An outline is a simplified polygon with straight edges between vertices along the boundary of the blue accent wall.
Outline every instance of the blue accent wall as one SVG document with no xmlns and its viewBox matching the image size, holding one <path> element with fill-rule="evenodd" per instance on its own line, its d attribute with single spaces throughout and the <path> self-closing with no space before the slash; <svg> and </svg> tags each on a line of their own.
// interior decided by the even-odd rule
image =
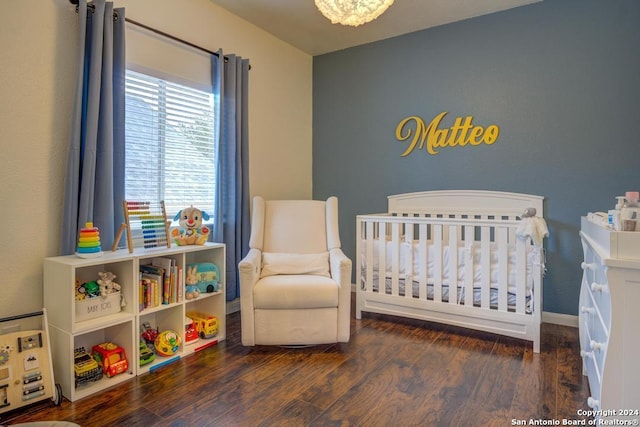
<svg viewBox="0 0 640 427">
<path fill-rule="evenodd" d="M 528 193 L 545 196 L 545 216 L 551 233 L 546 242 L 548 271 L 544 281 L 544 311 L 576 316 L 581 276 L 582 249 L 579 237 L 580 217 L 591 211 L 605 211 L 614 207 L 616 195 L 640 190 L 640 0 L 546 0 L 542 2 L 315 57 L 313 71 L 313 197 L 319 200 L 335 194 L 339 199 L 341 237 L 344 251 L 355 263 L 355 221 L 358 214 L 385 212 L 388 195 L 416 191 L 444 189 L 482 189 Z M 423 149 L 401 158 L 408 143 L 395 140 L 395 128 L 405 116 L 420 116 L 427 124 L 442 111 L 448 112 L 440 127 L 450 127 L 456 117 L 473 116 L 474 125 L 499 125 L 501 135 L 493 145 L 442 148 L 438 155 L 430 155 Z"/>
</svg>

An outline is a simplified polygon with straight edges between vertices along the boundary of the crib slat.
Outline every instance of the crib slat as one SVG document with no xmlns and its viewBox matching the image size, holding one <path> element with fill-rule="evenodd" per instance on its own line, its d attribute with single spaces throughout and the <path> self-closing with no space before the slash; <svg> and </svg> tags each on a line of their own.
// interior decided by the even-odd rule
<svg viewBox="0 0 640 427">
<path fill-rule="evenodd" d="M 525 313 L 525 305 L 526 293 L 525 289 L 526 285 L 526 242 L 517 238 L 516 247 L 516 312 L 523 314 Z"/>
<path fill-rule="evenodd" d="M 434 224 L 432 227 L 434 245 L 433 250 L 433 263 L 434 267 L 433 278 L 433 299 L 438 302 L 442 301 L 442 282 L 443 266 L 442 257 L 443 227 L 441 224 Z"/>
<path fill-rule="evenodd" d="M 471 226 L 465 226 L 465 234 L 464 238 L 465 242 L 465 253 L 466 261 L 465 259 L 464 298 L 464 304 L 468 306 L 473 306 L 473 288 L 475 263 L 474 254 L 474 246 L 475 236 L 474 238 L 475 227 Z"/>
<path fill-rule="evenodd" d="M 486 309 L 490 308 L 490 289 L 491 267 L 491 259 L 490 254 L 491 249 L 490 234 L 491 228 L 488 226 L 481 226 L 481 272 L 482 276 L 481 287 L 481 307 Z"/>
<path fill-rule="evenodd" d="M 391 294 L 395 296 L 399 296 L 399 286 L 400 254 L 400 224 L 396 222 L 391 224 L 391 268 L 392 266 L 391 275 Z"/>
<path fill-rule="evenodd" d="M 452 304 L 456 304 L 458 300 L 457 292 L 458 282 L 458 226 L 454 225 L 455 226 L 448 226 L 449 230 L 449 278 L 448 289 L 449 293 L 448 298 L 448 302 Z"/>
<path fill-rule="evenodd" d="M 504 227 L 496 228 L 497 235 L 496 238 L 496 242 L 498 246 L 498 266 L 499 270 L 498 275 L 498 310 L 503 311 L 507 311 L 508 307 L 508 267 L 509 263 L 508 256 L 508 228 Z"/>
<path fill-rule="evenodd" d="M 428 245 L 427 224 L 422 222 L 419 226 L 419 251 L 420 255 L 419 262 L 419 269 L 420 273 L 419 282 L 419 297 L 422 301 L 427 299 L 427 275 L 429 256 L 428 249 Z"/>
<path fill-rule="evenodd" d="M 413 245 L 414 231 L 414 223 L 406 223 L 404 231 L 404 246 L 408 247 L 406 256 L 404 280 L 404 293 L 406 298 L 413 298 L 413 279 L 414 275 L 413 268 L 413 262 L 414 249 Z"/>
<path fill-rule="evenodd" d="M 378 230 L 378 240 L 377 244 L 378 250 L 378 293 L 385 294 L 386 292 L 386 273 L 387 269 L 386 264 L 387 237 L 386 228 L 386 223 L 382 222 L 377 222 Z"/>
<path fill-rule="evenodd" d="M 365 256 L 361 268 L 364 267 L 365 289 L 367 292 L 371 292 L 373 289 L 373 266 L 374 262 L 373 255 L 373 221 L 366 221 L 364 224 L 364 237 L 363 235 L 365 246 L 364 248 L 365 252 Z"/>
</svg>

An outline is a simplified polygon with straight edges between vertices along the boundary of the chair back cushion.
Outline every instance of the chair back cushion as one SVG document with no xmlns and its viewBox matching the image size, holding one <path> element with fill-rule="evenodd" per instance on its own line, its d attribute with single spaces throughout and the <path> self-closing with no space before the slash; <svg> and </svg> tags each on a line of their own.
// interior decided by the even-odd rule
<svg viewBox="0 0 640 427">
<path fill-rule="evenodd" d="M 306 200 L 279 200 L 275 201 L 265 201 L 264 222 L 263 252 L 282 253 L 314 254 L 327 252 L 326 210 L 324 201 Z"/>
</svg>

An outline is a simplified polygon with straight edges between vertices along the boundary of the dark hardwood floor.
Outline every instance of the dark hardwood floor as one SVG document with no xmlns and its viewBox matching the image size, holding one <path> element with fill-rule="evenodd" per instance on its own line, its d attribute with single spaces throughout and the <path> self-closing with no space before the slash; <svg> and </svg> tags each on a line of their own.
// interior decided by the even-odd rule
<svg viewBox="0 0 640 427">
<path fill-rule="evenodd" d="M 48 400 L 0 416 L 0 425 L 47 420 L 66 420 L 85 426 L 431 426 L 510 426 L 524 420 L 527 426 L 530 420 L 583 420 L 576 411 L 588 409 L 585 402 L 589 394 L 587 379 L 582 376 L 577 329 L 543 323 L 541 353 L 534 354 L 530 343 L 483 333 L 425 322 L 377 315 L 365 315 L 361 321 L 352 316 L 352 335 L 349 343 L 299 348 L 264 347 L 246 348 L 240 344 L 240 313 L 228 314 L 226 341 L 150 373 L 133 379 L 99 394 L 72 403 L 64 399 L 59 407 Z"/>
</svg>

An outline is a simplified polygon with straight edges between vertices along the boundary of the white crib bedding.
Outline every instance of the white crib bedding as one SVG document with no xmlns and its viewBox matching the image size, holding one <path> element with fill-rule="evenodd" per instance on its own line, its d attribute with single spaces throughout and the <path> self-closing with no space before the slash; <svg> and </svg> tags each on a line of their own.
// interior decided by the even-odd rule
<svg viewBox="0 0 640 427">
<path fill-rule="evenodd" d="M 483 282 L 482 253 L 480 246 L 476 243 L 466 248 L 462 242 L 457 249 L 457 280 L 459 288 L 464 286 L 467 264 L 473 264 L 473 288 L 480 288 Z M 421 280 L 421 256 L 418 241 L 400 241 L 398 273 L 399 280 L 409 280 L 418 284 Z M 440 276 L 443 287 L 448 285 L 451 276 L 450 271 L 450 246 L 442 246 L 442 252 L 440 265 L 442 270 L 440 274 L 436 271 L 436 253 L 437 247 L 430 241 L 427 245 L 427 284 L 434 285 L 436 273 Z M 528 294 L 533 286 L 533 262 L 542 263 L 540 247 L 528 246 L 526 252 L 526 277 L 525 284 Z M 508 294 L 516 295 L 516 256 L 515 245 L 508 245 L 507 260 Z M 490 243 L 490 288 L 497 290 L 502 266 L 501 266 L 496 244 Z M 393 272 L 393 251 L 395 244 L 391 241 L 387 241 L 385 251 L 385 276 L 391 279 Z M 377 277 L 380 264 L 380 241 L 375 240 L 373 246 L 373 274 Z M 366 242 L 362 241 L 362 251 L 361 277 L 364 282 L 367 267 Z"/>
<path fill-rule="evenodd" d="M 412 297 L 419 298 L 419 284 L 421 280 L 421 266 L 426 265 L 426 287 L 427 299 L 433 300 L 436 275 L 440 276 L 441 290 L 441 301 L 449 302 L 450 264 L 450 246 L 440 246 L 441 253 L 440 262 L 436 261 L 438 247 L 430 240 L 426 246 L 427 250 L 426 263 L 421 262 L 421 251 L 418 241 L 403 241 L 397 243 L 387 240 L 386 242 L 384 262 L 385 266 L 385 294 L 392 294 L 392 280 L 394 269 L 394 248 L 399 243 L 397 274 L 399 296 L 405 296 L 405 283 L 409 280 L 412 284 Z M 473 304 L 477 306 L 481 304 L 482 287 L 484 270 L 482 266 L 482 252 L 479 244 L 465 245 L 461 242 L 457 248 L 457 290 L 456 297 L 458 302 L 464 301 L 467 265 L 472 264 L 473 278 Z M 490 308 L 498 308 L 499 282 L 502 266 L 496 243 L 491 243 L 487 254 L 490 258 L 489 268 Z M 528 245 L 526 250 L 525 307 L 527 314 L 531 312 L 532 289 L 534 281 L 533 274 L 533 262 L 542 263 L 540 248 Z M 516 304 L 516 256 L 515 245 L 508 245 L 506 253 L 507 282 L 507 305 L 511 310 Z M 381 241 L 375 240 L 373 246 L 373 281 L 373 291 L 378 292 Z M 366 275 L 367 267 L 366 244 L 363 240 L 361 247 L 363 252 L 361 257 L 362 263 L 360 271 L 362 289 L 366 290 Z M 441 265 L 441 271 L 437 271 L 436 265 Z"/>
<path fill-rule="evenodd" d="M 495 309 L 498 307 L 499 290 L 493 286 L 490 290 L 490 308 Z M 481 306 L 482 295 L 480 287 L 474 287 L 473 292 L 473 306 Z M 507 293 L 507 303 L 509 310 L 513 310 L 516 305 L 516 293 L 509 291 Z M 441 288 L 441 301 L 449 303 L 449 287 L 448 283 L 444 283 Z M 525 310 L 529 315 L 532 311 L 531 305 L 532 295 L 532 290 L 527 290 L 525 300 Z M 460 303 L 465 300 L 465 288 L 458 285 L 456 302 Z M 405 297 L 405 279 L 398 279 L 398 296 Z M 427 283 L 427 300 L 434 300 L 434 288 L 433 283 Z M 412 298 L 419 298 L 419 282 L 412 281 Z M 385 278 L 385 294 L 392 295 L 392 280 L 389 278 Z M 376 273 L 373 279 L 373 291 L 378 293 L 378 278 Z M 361 289 L 366 290 L 366 283 L 363 274 L 361 282 Z"/>
</svg>

